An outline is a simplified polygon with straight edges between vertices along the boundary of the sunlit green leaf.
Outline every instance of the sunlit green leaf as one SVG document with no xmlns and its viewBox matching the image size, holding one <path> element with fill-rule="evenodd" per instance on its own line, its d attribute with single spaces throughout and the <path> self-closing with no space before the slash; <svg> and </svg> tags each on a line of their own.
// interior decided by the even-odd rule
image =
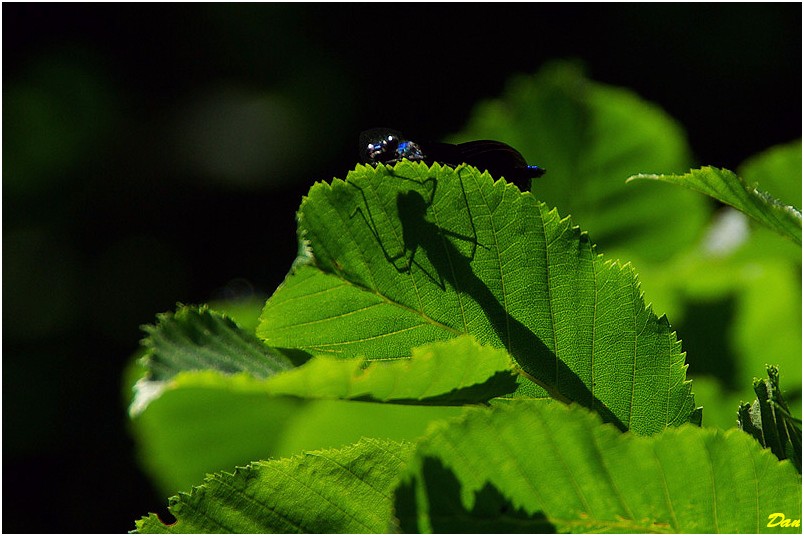
<svg viewBox="0 0 804 536">
<path fill-rule="evenodd" d="M 444 423 L 419 443 L 396 495 L 396 514 L 403 532 L 459 532 L 473 522 L 479 527 L 494 527 L 495 519 L 507 526 L 513 516 L 520 525 L 536 530 L 582 533 L 703 533 L 778 532 L 778 528 L 768 527 L 770 514 L 783 511 L 789 518 L 800 519 L 802 481 L 790 462 L 781 462 L 738 429 L 724 432 L 685 425 L 648 438 L 621 433 L 582 408 L 520 402 L 505 407 L 468 413 L 460 422 Z M 494 508 L 484 508 L 479 502 L 492 496 Z"/>
<path fill-rule="evenodd" d="M 200 388 L 227 390 L 242 393 L 263 393 L 268 396 L 292 396 L 310 399 L 335 399 L 406 403 L 451 404 L 486 402 L 491 398 L 508 394 L 517 389 L 511 358 L 505 351 L 479 345 L 469 336 L 462 336 L 451 340 L 413 348 L 411 357 L 384 361 L 373 361 L 360 358 L 344 359 L 326 355 L 316 356 L 301 366 L 264 378 L 258 378 L 245 373 L 235 375 L 223 374 L 213 368 L 204 371 L 192 369 L 176 374 L 170 382 L 155 382 L 159 395 L 168 390 Z M 135 400 L 135 405 L 142 407 L 156 397 L 149 392 L 148 381 L 140 381 L 136 387 L 139 395 L 149 400 Z"/>
<path fill-rule="evenodd" d="M 293 458 L 253 463 L 229 473 L 219 473 L 208 476 L 202 485 L 171 499 L 170 510 L 178 521 L 165 526 L 154 513 L 137 522 L 137 533 L 375 533 L 388 531 L 392 509 L 391 487 L 409 454 L 410 445 L 391 441 L 365 439 L 355 445 L 338 450 L 307 452 Z"/>
<path fill-rule="evenodd" d="M 644 304 L 633 269 L 603 259 L 596 253 L 587 235 L 530 195 L 467 166 L 458 169 L 403 162 L 392 168 L 359 167 L 344 180 L 315 184 L 299 210 L 300 235 L 306 248 L 296 267 L 266 305 L 257 333 L 271 346 L 370 359 L 389 359 L 409 355 L 411 347 L 468 333 L 485 344 L 507 349 L 524 373 L 547 391 L 535 395 L 575 401 L 600 411 L 608 421 L 644 434 L 687 421 L 695 407 L 689 385 L 684 379 L 684 358 L 680 345 L 666 319 L 657 317 Z"/>
<path fill-rule="evenodd" d="M 481 347 L 469 337 L 461 337 L 452 340 L 414 348 L 411 358 L 387 362 L 352 359 L 347 360 L 328 356 L 317 356 L 298 368 L 274 376 L 263 382 L 265 389 L 273 394 L 298 396 L 310 398 L 360 399 L 367 400 L 409 402 L 424 401 L 443 404 L 480 402 L 512 392 L 516 387 L 510 358 L 506 352 L 487 347 Z"/>
</svg>

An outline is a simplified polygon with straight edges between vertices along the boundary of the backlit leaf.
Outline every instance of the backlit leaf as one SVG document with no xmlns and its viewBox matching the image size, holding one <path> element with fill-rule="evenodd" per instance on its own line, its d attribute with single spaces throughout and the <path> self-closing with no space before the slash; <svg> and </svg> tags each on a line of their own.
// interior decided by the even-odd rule
<svg viewBox="0 0 804 536">
<path fill-rule="evenodd" d="M 229 473 L 218 473 L 208 476 L 202 485 L 170 499 L 170 511 L 178 521 L 165 526 L 154 513 L 137 522 L 137 533 L 384 533 L 389 527 L 392 507 L 391 488 L 410 451 L 410 445 L 391 441 L 366 439 L 354 445 L 337 450 L 307 452 L 291 458 L 253 463 Z"/>
<path fill-rule="evenodd" d="M 383 360 L 409 355 L 412 347 L 469 333 L 482 343 L 506 349 L 514 357 L 520 370 L 541 387 L 529 396 L 548 396 L 589 406 L 619 426 L 645 434 L 688 421 L 695 408 L 679 342 L 665 318 L 659 318 L 645 305 L 632 267 L 607 261 L 597 254 L 588 236 L 529 194 L 522 194 L 516 187 L 464 166 L 458 169 L 403 162 L 393 168 L 360 166 L 344 180 L 316 184 L 302 203 L 298 217 L 304 249 L 291 274 L 267 303 L 257 332 L 270 346 Z"/>
<path fill-rule="evenodd" d="M 735 429 L 725 432 L 685 425 L 650 437 L 622 434 L 582 408 L 522 401 L 506 407 L 471 412 L 460 422 L 445 423 L 419 443 L 396 495 L 396 514 L 403 532 L 460 532 L 474 521 L 477 527 L 494 527 L 495 519 L 509 527 L 513 516 L 520 526 L 538 530 L 581 533 L 741 533 L 776 532 L 780 529 L 768 526 L 770 515 L 782 511 L 788 518 L 799 519 L 801 510 L 801 479 L 790 462 L 779 462 L 769 451 L 761 449 L 752 438 Z M 478 502 L 492 496 L 493 508 L 484 508 Z"/>
</svg>

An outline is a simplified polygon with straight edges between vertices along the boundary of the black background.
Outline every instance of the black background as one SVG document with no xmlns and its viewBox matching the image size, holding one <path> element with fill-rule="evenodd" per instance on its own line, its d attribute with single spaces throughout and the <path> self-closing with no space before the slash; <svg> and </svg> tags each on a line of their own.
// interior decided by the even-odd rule
<svg viewBox="0 0 804 536">
<path fill-rule="evenodd" d="M 801 137 L 801 4 L 246 4 L 3 4 L 3 531 L 8 532 L 123 532 L 148 511 L 164 511 L 167 501 L 155 492 L 137 466 L 121 391 L 121 371 L 138 347 L 139 326 L 180 302 L 199 303 L 221 295 L 237 281 L 267 295 L 280 283 L 296 253 L 294 210 L 313 181 L 342 176 L 355 165 L 357 134 L 366 127 L 388 126 L 432 140 L 460 130 L 475 103 L 501 94 L 511 74 L 536 72 L 547 60 L 566 58 L 581 59 L 592 79 L 629 88 L 661 106 L 685 127 L 698 163 L 735 168 L 746 158 L 766 148 Z M 227 94 L 223 86 L 242 96 L 277 92 L 295 107 L 296 134 L 271 138 L 291 158 L 261 180 L 233 184 L 226 173 L 193 168 L 181 151 L 196 138 L 199 122 L 186 121 L 188 104 Z"/>
</svg>

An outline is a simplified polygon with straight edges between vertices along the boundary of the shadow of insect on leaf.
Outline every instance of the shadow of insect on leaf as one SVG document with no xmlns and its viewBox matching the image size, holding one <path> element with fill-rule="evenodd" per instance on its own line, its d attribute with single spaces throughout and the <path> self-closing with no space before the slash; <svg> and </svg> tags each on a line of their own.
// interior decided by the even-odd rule
<svg viewBox="0 0 804 536">
<path fill-rule="evenodd" d="M 359 185 L 349 183 L 361 193 L 365 209 L 358 206 L 351 215 L 362 217 L 387 260 L 400 273 L 410 273 L 414 266 L 442 291 L 447 291 L 447 284 L 456 293 L 468 296 L 480 306 L 493 329 L 508 351 L 516 360 L 527 377 L 548 391 L 551 397 L 566 403 L 576 402 L 598 412 L 606 422 L 612 423 L 624 432 L 627 428 L 620 419 L 593 394 L 576 373 L 555 355 L 533 331 L 511 315 L 487 286 L 474 272 L 472 264 L 478 248 L 490 249 L 479 242 L 463 180 L 459 180 L 463 200 L 457 205 L 465 206 L 471 235 L 445 229 L 429 219 L 438 220 L 438 215 L 433 208 L 438 181 L 434 176 L 420 180 L 395 175 L 399 180 L 410 181 L 412 188 L 396 193 L 396 209 L 402 228 L 402 251 L 394 253 L 389 252 L 379 231 L 364 191 Z M 467 255 L 461 252 L 454 242 L 464 242 L 471 245 Z M 455 169 L 460 178 L 461 166 Z"/>
<path fill-rule="evenodd" d="M 399 273 L 409 273 L 412 266 L 416 266 L 422 273 L 442 290 L 446 290 L 446 281 L 456 290 L 459 290 L 448 267 L 436 265 L 443 258 L 438 254 L 431 254 L 442 247 L 446 248 L 448 256 L 458 256 L 464 258 L 464 262 L 472 262 L 478 246 L 488 249 L 478 242 L 476 230 L 465 191 L 461 182 L 463 203 L 466 208 L 467 220 L 473 235 L 468 235 L 442 228 L 427 219 L 427 213 L 435 198 L 438 181 L 434 176 L 421 180 L 395 175 L 396 179 L 411 182 L 426 192 L 427 200 L 416 188 L 398 193 L 396 200 L 397 213 L 402 224 L 402 247 L 400 252 L 392 254 L 382 239 L 364 191 L 361 187 L 351 182 L 347 183 L 357 189 L 362 197 L 365 210 L 359 206 L 354 209 L 352 217 L 359 215 L 364 221 L 380 247 L 386 260 L 393 265 Z M 471 244 L 471 249 L 467 257 L 459 252 L 447 236 Z M 416 256 L 420 247 L 426 253 L 432 269 L 417 261 Z"/>
</svg>

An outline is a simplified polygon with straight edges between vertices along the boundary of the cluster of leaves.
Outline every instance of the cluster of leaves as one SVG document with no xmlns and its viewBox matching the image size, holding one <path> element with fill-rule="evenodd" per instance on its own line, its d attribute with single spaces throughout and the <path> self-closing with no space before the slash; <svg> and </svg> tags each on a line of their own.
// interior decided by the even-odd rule
<svg viewBox="0 0 804 536">
<path fill-rule="evenodd" d="M 779 383 L 779 372 L 775 366 L 769 366 L 767 370 L 769 379 L 754 379 L 754 388 L 758 398 L 753 402 L 741 404 L 738 413 L 738 423 L 741 429 L 751 434 L 764 447 L 770 448 L 773 453 L 780 459 L 790 459 L 801 474 L 802 452 L 800 420 L 791 415 L 788 405 L 783 396 Z"/>
<path fill-rule="evenodd" d="M 200 483 L 202 474 L 242 465 L 233 472 L 210 473 L 201 485 L 170 499 L 176 523 L 166 526 L 153 514 L 137 522 L 138 532 L 593 532 L 763 532 L 772 512 L 800 518 L 801 480 L 795 466 L 740 429 L 700 428 L 702 414 L 693 396 L 681 344 L 668 321 L 645 302 L 633 265 L 600 256 L 588 235 L 572 222 L 581 220 L 609 250 L 654 264 L 679 265 L 678 253 L 700 242 L 709 210 L 701 197 L 679 188 L 624 186 L 624 177 L 685 184 L 733 206 L 801 245 L 801 215 L 726 170 L 704 168 L 682 175 L 636 175 L 645 169 L 684 170 L 689 156 L 679 128 L 659 111 L 627 92 L 587 82 L 574 67 L 557 64 L 535 78 L 516 81 L 504 100 L 482 104 L 466 131 L 509 142 L 531 157 L 535 146 L 550 155 L 549 178 L 537 186 L 538 197 L 469 166 L 454 168 L 404 161 L 392 167 L 359 166 L 344 179 L 314 184 L 298 211 L 300 253 L 285 280 L 263 307 L 256 323 L 233 319 L 208 307 L 181 307 L 149 328 L 132 411 L 145 465 L 168 493 Z M 800 434 L 779 391 L 777 374 L 770 395 L 756 404 L 773 408 L 790 441 L 782 446 L 786 456 L 800 459 Z"/>
</svg>

